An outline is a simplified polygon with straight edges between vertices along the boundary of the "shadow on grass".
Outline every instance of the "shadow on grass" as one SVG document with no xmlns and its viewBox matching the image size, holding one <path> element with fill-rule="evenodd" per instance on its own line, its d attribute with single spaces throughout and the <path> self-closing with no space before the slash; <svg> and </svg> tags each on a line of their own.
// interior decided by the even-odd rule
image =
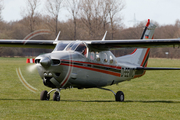
<svg viewBox="0 0 180 120">
<path fill-rule="evenodd" d="M 13 99 L 3 98 L 5 99 L 0 99 L 0 101 L 41 101 L 38 99 Z"/>
<path fill-rule="evenodd" d="M 137 102 L 144 103 L 180 103 L 180 101 L 177 101 L 173 100 L 175 101 L 171 100 L 146 100 L 148 101 L 142 100 L 127 100 L 124 102 L 129 103 Z"/>
<path fill-rule="evenodd" d="M 123 102 L 121 103 L 136 103 L 134 102 L 139 103 L 180 103 L 180 101 L 170 100 L 146 100 L 148 101 L 144 100 L 126 100 Z M 100 103 L 108 103 L 113 102 L 111 103 L 116 103 L 116 101 L 114 100 L 62 100 L 59 102 L 87 102 L 88 103 L 89 102 L 94 103 L 92 102 L 97 103 L 95 102 Z M 3 98 L 5 99 L 0 99 L 0 101 L 35 101 L 39 102 L 42 100 L 36 99 L 9 99 Z M 50 101 L 52 101 L 51 99 Z"/>
<path fill-rule="evenodd" d="M 139 103 L 137 102 L 142 103 L 180 103 L 180 101 L 176 101 L 164 100 L 152 100 L 148 101 L 147 99 L 147 101 L 141 100 L 126 100 L 123 102 L 121 103 L 135 103 L 135 102 Z M 115 102 L 116 104 L 116 101 L 114 100 L 62 100 L 60 101 L 69 102 L 98 102 L 96 103 L 100 102 L 98 103 L 103 102 L 101 103 L 106 102 Z"/>
</svg>

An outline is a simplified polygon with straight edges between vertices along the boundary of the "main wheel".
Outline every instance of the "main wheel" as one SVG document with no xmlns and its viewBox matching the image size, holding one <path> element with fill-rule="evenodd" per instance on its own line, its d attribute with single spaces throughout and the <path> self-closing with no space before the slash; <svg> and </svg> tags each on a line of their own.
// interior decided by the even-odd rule
<svg viewBox="0 0 180 120">
<path fill-rule="evenodd" d="M 47 94 L 49 93 L 45 90 L 43 91 L 42 91 L 40 96 L 40 100 L 49 100 L 50 99 L 50 95 Z"/>
<path fill-rule="evenodd" d="M 60 101 L 60 97 L 59 92 L 55 92 L 53 96 L 53 100 L 56 101 Z"/>
<path fill-rule="evenodd" d="M 119 91 L 117 92 L 115 97 L 116 101 L 123 102 L 124 100 L 124 93 L 121 91 Z"/>
</svg>

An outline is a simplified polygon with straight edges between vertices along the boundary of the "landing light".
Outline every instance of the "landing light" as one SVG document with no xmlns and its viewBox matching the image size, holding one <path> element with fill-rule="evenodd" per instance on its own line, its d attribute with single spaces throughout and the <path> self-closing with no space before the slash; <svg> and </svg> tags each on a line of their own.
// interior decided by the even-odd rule
<svg viewBox="0 0 180 120">
<path fill-rule="evenodd" d="M 52 76 L 52 73 L 49 73 L 49 76 Z"/>
<path fill-rule="evenodd" d="M 46 73 L 45 71 L 44 76 L 47 77 L 52 77 L 52 73 Z"/>
<path fill-rule="evenodd" d="M 47 76 L 49 74 L 45 73 L 44 72 L 44 76 Z"/>
</svg>

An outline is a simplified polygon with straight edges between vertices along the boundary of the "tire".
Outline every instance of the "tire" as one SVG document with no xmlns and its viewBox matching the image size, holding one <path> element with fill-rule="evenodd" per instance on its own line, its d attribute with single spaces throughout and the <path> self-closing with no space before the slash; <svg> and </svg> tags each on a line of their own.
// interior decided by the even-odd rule
<svg viewBox="0 0 180 120">
<path fill-rule="evenodd" d="M 40 100 L 49 100 L 50 99 L 50 95 L 47 94 L 49 93 L 45 90 L 43 91 L 42 91 L 40 96 Z"/>
<path fill-rule="evenodd" d="M 124 100 L 124 93 L 121 91 L 119 91 L 117 92 L 115 97 L 116 101 L 121 102 L 125 101 Z"/>
<path fill-rule="evenodd" d="M 53 101 L 60 101 L 60 97 L 59 92 L 55 92 L 53 96 Z"/>
</svg>

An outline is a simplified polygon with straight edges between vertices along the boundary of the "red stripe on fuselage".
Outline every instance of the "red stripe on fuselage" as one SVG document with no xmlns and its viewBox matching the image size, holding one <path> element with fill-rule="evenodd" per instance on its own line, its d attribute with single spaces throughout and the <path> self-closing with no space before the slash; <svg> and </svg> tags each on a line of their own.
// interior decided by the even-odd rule
<svg viewBox="0 0 180 120">
<path fill-rule="evenodd" d="M 95 63 L 89 62 L 76 61 L 72 61 L 73 64 L 73 62 L 76 63 L 80 63 L 85 64 L 96 65 L 100 66 L 113 68 L 117 69 L 121 69 L 121 67 L 119 66 L 108 65 Z M 69 60 L 64 60 L 64 59 L 61 61 L 65 61 L 69 62 Z"/>
<path fill-rule="evenodd" d="M 96 71 L 96 72 L 101 72 L 101 73 L 109 74 L 109 75 L 113 75 L 114 76 L 120 77 L 121 75 L 120 73 L 112 72 L 112 71 L 108 71 L 108 70 L 102 70 L 103 69 L 91 68 L 92 67 L 80 66 L 80 65 L 72 65 L 73 64 L 61 63 L 61 65 L 65 65 L 65 66 L 72 66 L 72 67 L 81 68 L 81 69 L 86 69 L 86 70 Z M 116 67 L 116 69 L 121 69 L 121 67 Z M 93 65 L 97 65 L 97 64 L 91 63 L 91 64 L 93 64 Z M 82 62 L 80 62 L 78 61 L 79 63 L 82 63 Z M 89 65 L 90 63 L 88 63 Z M 98 65 L 100 65 L 99 63 Z M 113 68 L 115 68 L 115 66 Z M 76 61 L 77 62 L 77 61 Z M 84 63 L 84 62 L 83 63 Z"/>
</svg>

